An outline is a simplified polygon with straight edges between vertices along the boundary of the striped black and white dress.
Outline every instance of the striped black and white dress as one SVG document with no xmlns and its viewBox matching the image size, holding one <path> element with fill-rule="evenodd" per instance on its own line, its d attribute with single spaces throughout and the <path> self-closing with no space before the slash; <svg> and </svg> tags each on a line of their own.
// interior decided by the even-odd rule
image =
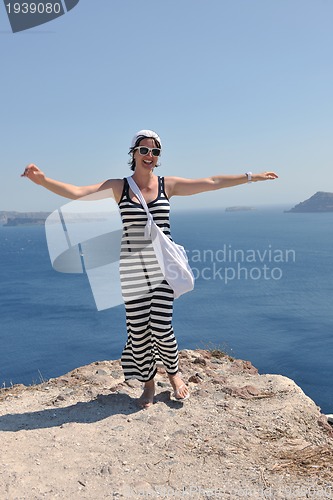
<svg viewBox="0 0 333 500">
<path fill-rule="evenodd" d="M 124 187 L 119 205 L 123 226 L 120 262 L 120 272 L 122 291 L 126 309 L 126 321 L 128 338 L 122 354 L 121 360 L 126 380 L 134 378 L 144 382 L 153 379 L 157 370 L 157 362 L 162 362 L 169 374 L 175 374 L 178 370 L 178 348 L 172 326 L 173 298 L 173 291 L 163 276 L 154 252 L 152 241 L 144 239 L 144 229 L 147 222 L 147 215 L 141 204 L 130 200 L 128 182 L 124 178 Z M 156 223 L 171 239 L 169 218 L 170 206 L 164 187 L 164 177 L 158 177 L 158 197 L 147 205 Z"/>
</svg>

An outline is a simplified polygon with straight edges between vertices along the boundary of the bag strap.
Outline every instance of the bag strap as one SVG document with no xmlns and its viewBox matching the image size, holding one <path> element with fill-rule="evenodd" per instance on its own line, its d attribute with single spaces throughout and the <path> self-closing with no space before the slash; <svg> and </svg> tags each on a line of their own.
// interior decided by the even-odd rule
<svg viewBox="0 0 333 500">
<path fill-rule="evenodd" d="M 148 217 L 150 214 L 151 218 L 152 216 L 149 211 L 147 204 L 138 186 L 134 180 L 130 175 L 128 178 L 127 176 L 127 180 L 132 191 L 138 199 L 147 213 Z"/>
<path fill-rule="evenodd" d="M 145 234 L 145 238 L 148 239 L 151 237 L 151 227 L 153 222 L 154 224 L 154 220 L 152 215 L 149 211 L 147 204 L 141 192 L 141 191 L 132 177 L 133 176 L 130 176 L 126 178 L 130 188 L 136 197 L 137 197 L 145 211 L 146 211 L 148 219 L 147 224 L 146 223 L 144 234 Z"/>
</svg>

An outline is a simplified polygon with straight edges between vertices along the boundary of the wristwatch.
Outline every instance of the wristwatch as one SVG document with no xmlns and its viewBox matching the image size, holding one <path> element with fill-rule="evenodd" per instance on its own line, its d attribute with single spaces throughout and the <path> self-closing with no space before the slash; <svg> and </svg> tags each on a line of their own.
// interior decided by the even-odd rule
<svg viewBox="0 0 333 500">
<path fill-rule="evenodd" d="M 248 183 L 251 183 L 252 181 L 252 174 L 253 176 L 252 172 L 248 171 L 250 172 L 246 172 L 245 174 L 247 177 Z"/>
</svg>

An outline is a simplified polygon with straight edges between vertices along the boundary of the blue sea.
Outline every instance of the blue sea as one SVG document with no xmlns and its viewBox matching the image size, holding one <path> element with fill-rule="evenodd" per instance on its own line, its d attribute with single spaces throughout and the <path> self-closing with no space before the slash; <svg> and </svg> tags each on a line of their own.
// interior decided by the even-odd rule
<svg viewBox="0 0 333 500">
<path fill-rule="evenodd" d="M 174 328 L 180 349 L 219 347 L 234 357 L 249 360 L 263 373 L 281 374 L 291 378 L 319 405 L 324 413 L 333 412 L 333 361 L 333 213 L 309 214 L 284 213 L 283 207 L 269 207 L 246 212 L 227 212 L 223 210 L 179 211 L 172 214 L 172 232 L 174 240 L 185 245 L 196 277 L 195 290 L 176 300 L 174 310 Z M 0 387 L 7 387 L 17 383 L 30 384 L 61 375 L 77 367 L 99 360 L 119 358 L 126 338 L 124 305 L 98 312 L 86 275 L 56 273 L 50 265 L 44 226 L 0 227 L 1 318 L 0 323 Z"/>
</svg>

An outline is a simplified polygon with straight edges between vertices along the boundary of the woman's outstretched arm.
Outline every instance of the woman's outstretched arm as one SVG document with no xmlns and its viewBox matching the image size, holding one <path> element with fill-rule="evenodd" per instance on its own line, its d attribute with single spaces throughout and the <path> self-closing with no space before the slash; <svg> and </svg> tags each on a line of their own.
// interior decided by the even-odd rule
<svg viewBox="0 0 333 500">
<path fill-rule="evenodd" d="M 23 174 L 20 176 L 26 177 L 33 182 L 41 186 L 58 195 L 71 199 L 76 199 L 107 189 L 114 189 L 116 197 L 121 188 L 122 180 L 120 179 L 108 180 L 93 185 L 85 186 L 79 186 L 62 182 L 46 177 L 44 173 L 34 164 L 29 164 L 25 169 Z"/>
<path fill-rule="evenodd" d="M 238 175 L 219 175 L 198 179 L 189 179 L 177 177 L 165 177 L 166 189 L 169 197 L 176 195 L 181 196 L 191 195 L 235 186 L 247 183 L 249 179 L 246 174 L 242 174 Z M 265 172 L 258 174 L 251 174 L 251 181 L 254 182 L 278 179 L 278 175 L 274 172 Z"/>
</svg>

